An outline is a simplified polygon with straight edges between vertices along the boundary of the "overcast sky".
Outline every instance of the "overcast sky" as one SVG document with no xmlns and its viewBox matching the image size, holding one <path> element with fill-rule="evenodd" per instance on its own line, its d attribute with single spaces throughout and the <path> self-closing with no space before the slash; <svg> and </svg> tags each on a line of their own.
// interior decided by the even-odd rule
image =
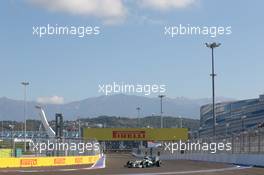
<svg viewBox="0 0 264 175">
<path fill-rule="evenodd" d="M 263 30 L 264 4 L 262 0 L 249 1 L 211 0 L 80 0 L 71 1 L 67 0 L 10 0 L 0 2 L 0 58 L 1 62 L 0 73 L 1 84 L 0 89 L 0 95 L 15 99 L 23 99 L 23 89 L 19 82 L 26 80 L 30 82 L 28 98 L 32 100 L 38 99 L 59 101 L 60 103 L 102 95 L 98 91 L 98 84 L 117 82 L 149 84 L 163 84 L 167 85 L 166 95 L 173 98 L 180 96 L 191 98 L 202 98 L 211 96 L 211 80 L 209 75 L 211 70 L 210 50 L 205 47 L 203 43 L 215 41 L 223 43 L 220 47 L 215 50 L 216 68 L 216 96 L 229 97 L 239 99 L 254 98 L 264 91 L 264 57 Z M 52 36 L 40 38 L 32 35 L 32 26 L 49 25 L 100 26 L 100 35 L 85 38 L 58 36 Z M 232 34 L 220 36 L 213 38 L 209 36 L 184 36 L 172 38 L 164 36 L 164 26 L 180 25 L 178 24 L 196 26 L 232 26 Z"/>
</svg>

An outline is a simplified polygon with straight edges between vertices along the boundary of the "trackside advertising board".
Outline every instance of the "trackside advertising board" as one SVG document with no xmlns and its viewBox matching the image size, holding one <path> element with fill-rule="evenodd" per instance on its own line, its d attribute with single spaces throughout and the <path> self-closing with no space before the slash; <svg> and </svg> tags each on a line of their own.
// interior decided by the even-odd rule
<svg viewBox="0 0 264 175">
<path fill-rule="evenodd" d="M 5 158 L 0 158 L 0 168 L 8 168 L 27 167 L 34 167 L 53 166 L 58 166 L 75 165 L 90 164 L 94 164 L 100 157 L 99 155 L 95 155 L 93 156 L 75 156 L 55 157 L 41 157 L 17 158 L 13 157 Z"/>
<path fill-rule="evenodd" d="M 186 128 L 84 128 L 83 131 L 83 137 L 86 139 L 96 139 L 100 141 L 123 141 L 142 140 L 165 141 L 183 140 L 187 140 L 188 138 L 188 129 Z"/>
</svg>

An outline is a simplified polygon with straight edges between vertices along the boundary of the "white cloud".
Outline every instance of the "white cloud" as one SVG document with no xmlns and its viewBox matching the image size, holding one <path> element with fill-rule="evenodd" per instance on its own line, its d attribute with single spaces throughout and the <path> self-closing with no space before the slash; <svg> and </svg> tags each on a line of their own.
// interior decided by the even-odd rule
<svg viewBox="0 0 264 175">
<path fill-rule="evenodd" d="M 43 104 L 63 104 L 64 102 L 64 98 L 62 97 L 56 96 L 53 96 L 49 97 L 39 97 L 37 98 L 37 102 Z"/>
<path fill-rule="evenodd" d="M 102 21 L 105 24 L 114 24 L 122 22 L 127 18 L 135 15 L 137 10 L 132 8 L 144 7 L 143 8 L 161 11 L 166 11 L 175 9 L 179 9 L 186 8 L 193 5 L 197 4 L 200 0 L 24 0 L 27 2 L 41 8 L 46 9 L 53 12 L 60 12 L 73 15 L 78 15 L 82 16 L 95 17 Z"/>
<path fill-rule="evenodd" d="M 164 10 L 179 9 L 188 7 L 195 4 L 198 1 L 196 0 L 138 0 L 139 5 L 143 7 L 150 8 L 156 10 Z"/>
<path fill-rule="evenodd" d="M 126 9 L 124 5 L 122 0 L 26 0 L 30 3 L 40 7 L 45 8 L 51 11 L 69 13 L 74 15 L 91 16 L 97 17 L 103 20 L 103 22 L 112 24 L 123 20 L 126 16 Z"/>
</svg>

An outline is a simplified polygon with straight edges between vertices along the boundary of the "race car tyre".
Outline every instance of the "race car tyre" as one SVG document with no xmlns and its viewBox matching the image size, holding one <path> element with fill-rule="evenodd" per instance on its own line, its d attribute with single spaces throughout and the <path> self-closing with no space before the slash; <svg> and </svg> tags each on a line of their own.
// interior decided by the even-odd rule
<svg viewBox="0 0 264 175">
<path fill-rule="evenodd" d="M 128 160 L 127 164 L 126 164 L 128 168 L 131 168 L 131 162 L 129 161 Z"/>
<path fill-rule="evenodd" d="M 156 164 L 157 167 L 160 167 L 161 166 L 161 162 L 159 161 L 157 161 Z"/>
<path fill-rule="evenodd" d="M 140 163 L 142 168 L 146 168 L 146 164 L 143 162 Z"/>
</svg>

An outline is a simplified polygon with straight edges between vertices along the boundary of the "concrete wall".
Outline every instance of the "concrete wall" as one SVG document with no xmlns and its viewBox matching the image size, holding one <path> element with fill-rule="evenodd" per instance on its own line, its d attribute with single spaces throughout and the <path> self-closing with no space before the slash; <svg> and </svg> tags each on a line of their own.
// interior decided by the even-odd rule
<svg viewBox="0 0 264 175">
<path fill-rule="evenodd" d="M 262 154 L 228 154 L 224 153 L 218 154 L 214 154 L 206 153 L 208 154 L 202 153 L 194 153 L 190 154 L 169 154 L 163 155 L 162 154 L 161 159 L 168 160 L 168 159 L 179 160 L 194 160 L 203 161 L 216 162 L 229 163 L 246 165 L 255 166 L 264 166 L 264 155 Z"/>
<path fill-rule="evenodd" d="M 195 160 L 200 161 L 215 162 L 228 163 L 244 165 L 253 166 L 259 166 L 264 167 L 264 154 L 234 154 L 220 153 L 216 154 L 206 153 L 199 153 L 179 154 L 181 153 L 174 154 L 166 153 L 162 152 L 160 158 L 163 160 Z M 143 157 L 144 155 L 144 151 L 141 151 L 141 154 L 137 154 L 137 152 L 133 152 L 132 154 L 137 157 Z"/>
</svg>

